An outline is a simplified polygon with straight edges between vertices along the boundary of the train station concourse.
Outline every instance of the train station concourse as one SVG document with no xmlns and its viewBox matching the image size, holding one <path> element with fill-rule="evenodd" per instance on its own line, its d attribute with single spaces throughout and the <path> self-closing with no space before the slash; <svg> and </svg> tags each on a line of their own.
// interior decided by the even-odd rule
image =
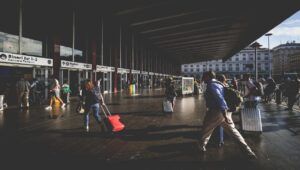
<svg viewBox="0 0 300 170">
<path fill-rule="evenodd" d="M 98 168 L 108 169 L 112 165 L 136 169 L 299 169 L 300 161 L 299 117 L 300 113 L 298 101 L 294 110 L 287 110 L 286 99 L 282 98 L 280 103 L 274 98 L 268 103 L 260 102 L 257 106 L 260 110 L 262 124 L 260 133 L 248 133 L 243 130 L 241 112 L 235 112 L 232 116 L 235 127 L 230 125 L 232 129 L 237 129 L 256 155 L 254 160 L 247 157 L 234 139 L 225 134 L 223 145 L 218 144 L 218 131 L 213 133 L 204 153 L 199 148 L 205 117 L 208 110 L 206 106 L 205 83 L 192 77 L 184 77 L 181 73 L 181 64 L 214 60 L 225 61 L 234 55 L 295 13 L 300 10 L 300 1 L 289 0 L 281 1 L 254 0 L 250 1 L 185 0 L 44 0 L 2 0 L 0 14 L 0 161 L 12 169 L 18 167 L 37 166 L 41 169 L 54 166 L 58 163 L 75 167 L 80 165 L 86 168 L 92 164 L 97 164 Z M 105 129 L 96 123 L 108 124 L 115 120 L 120 122 L 126 127 L 120 131 L 112 129 Z M 176 92 L 177 97 L 167 98 L 169 86 Z M 91 106 L 92 115 L 85 107 L 92 101 L 98 101 Z M 166 113 L 165 104 L 171 104 L 171 113 Z M 86 99 L 97 92 L 96 98 Z M 97 108 L 100 112 L 100 119 L 96 113 Z"/>
</svg>

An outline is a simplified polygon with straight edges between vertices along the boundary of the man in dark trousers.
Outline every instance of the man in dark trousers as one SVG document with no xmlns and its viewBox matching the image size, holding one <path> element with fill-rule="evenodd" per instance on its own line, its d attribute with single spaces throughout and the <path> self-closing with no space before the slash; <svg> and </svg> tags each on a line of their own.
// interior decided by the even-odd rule
<svg viewBox="0 0 300 170">
<path fill-rule="evenodd" d="M 297 101 L 299 96 L 298 97 L 299 89 L 299 85 L 300 85 L 299 81 L 297 77 L 294 77 L 293 80 L 289 81 L 288 85 L 287 83 L 286 94 L 288 98 L 288 108 L 286 110 L 292 111 L 293 110 L 293 106 L 296 101 Z"/>
<path fill-rule="evenodd" d="M 228 109 L 227 104 L 224 98 L 224 86 L 216 80 L 216 76 L 214 72 L 210 71 L 204 73 L 202 79 L 207 85 L 206 91 L 204 96 L 206 101 L 207 111 L 204 119 L 202 131 L 202 136 L 200 140 L 199 148 L 202 152 L 206 151 L 206 146 L 214 130 L 217 126 L 221 126 L 224 128 L 225 132 L 234 137 L 242 147 L 245 152 L 250 159 L 256 159 L 256 155 L 247 144 L 237 129 L 236 129 L 231 117 L 231 113 L 227 112 Z"/>
</svg>

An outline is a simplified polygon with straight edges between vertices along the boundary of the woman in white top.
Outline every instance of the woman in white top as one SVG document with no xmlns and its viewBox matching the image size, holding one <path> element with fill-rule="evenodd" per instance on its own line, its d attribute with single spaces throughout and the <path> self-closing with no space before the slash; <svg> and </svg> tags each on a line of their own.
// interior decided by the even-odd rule
<svg viewBox="0 0 300 170">
<path fill-rule="evenodd" d="M 54 79 L 53 83 L 50 90 L 50 103 L 48 107 L 45 108 L 48 109 L 52 109 L 53 100 L 53 96 L 54 97 L 59 100 L 62 105 L 61 104 L 61 108 L 64 108 L 65 104 L 60 97 L 60 85 L 57 79 Z"/>
</svg>

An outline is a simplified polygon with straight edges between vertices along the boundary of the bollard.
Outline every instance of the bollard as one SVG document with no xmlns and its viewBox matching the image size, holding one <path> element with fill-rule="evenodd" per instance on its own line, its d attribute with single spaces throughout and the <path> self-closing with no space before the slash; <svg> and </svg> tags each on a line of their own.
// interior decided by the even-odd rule
<svg viewBox="0 0 300 170">
<path fill-rule="evenodd" d="M 277 105 L 281 104 L 282 100 L 282 94 L 280 90 L 278 88 L 275 92 L 276 96 L 275 94 L 275 98 L 276 104 L 279 104 Z"/>
<path fill-rule="evenodd" d="M 136 88 L 135 90 L 135 84 L 132 84 L 132 93 L 134 96 L 135 93 Z"/>
<path fill-rule="evenodd" d="M 131 95 L 134 95 L 135 93 L 135 84 L 130 84 L 129 87 L 129 91 Z"/>
<path fill-rule="evenodd" d="M 3 110 L 4 110 L 4 103 L 3 105 L 4 101 L 4 95 L 0 95 L 0 111 Z"/>
</svg>

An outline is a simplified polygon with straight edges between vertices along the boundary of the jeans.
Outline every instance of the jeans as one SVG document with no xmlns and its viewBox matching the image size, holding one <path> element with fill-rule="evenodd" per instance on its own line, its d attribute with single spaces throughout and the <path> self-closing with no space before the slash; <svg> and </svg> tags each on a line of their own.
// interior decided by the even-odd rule
<svg viewBox="0 0 300 170">
<path fill-rule="evenodd" d="M 218 127 L 219 133 L 219 143 L 224 143 L 224 130 L 222 126 L 220 126 Z"/>
<path fill-rule="evenodd" d="M 99 107 L 99 103 L 97 103 L 92 105 L 91 104 L 90 108 L 85 110 L 84 117 L 84 125 L 85 127 L 89 125 L 89 114 L 91 110 L 93 113 L 93 115 L 97 122 L 99 123 L 101 122 L 101 118 L 99 114 L 100 110 Z"/>
<path fill-rule="evenodd" d="M 206 146 L 215 128 L 219 126 L 223 127 L 226 133 L 227 133 L 232 137 L 236 139 L 236 140 L 239 144 L 244 150 L 245 151 L 249 153 L 252 153 L 252 151 L 250 147 L 247 144 L 244 139 L 239 132 L 235 127 L 234 123 L 230 124 L 226 123 L 224 117 L 221 112 L 222 111 L 215 109 L 217 110 L 208 110 L 204 118 L 203 126 L 202 131 L 202 136 L 200 140 L 200 145 L 204 147 Z M 229 119 L 233 122 L 230 114 Z"/>
</svg>

